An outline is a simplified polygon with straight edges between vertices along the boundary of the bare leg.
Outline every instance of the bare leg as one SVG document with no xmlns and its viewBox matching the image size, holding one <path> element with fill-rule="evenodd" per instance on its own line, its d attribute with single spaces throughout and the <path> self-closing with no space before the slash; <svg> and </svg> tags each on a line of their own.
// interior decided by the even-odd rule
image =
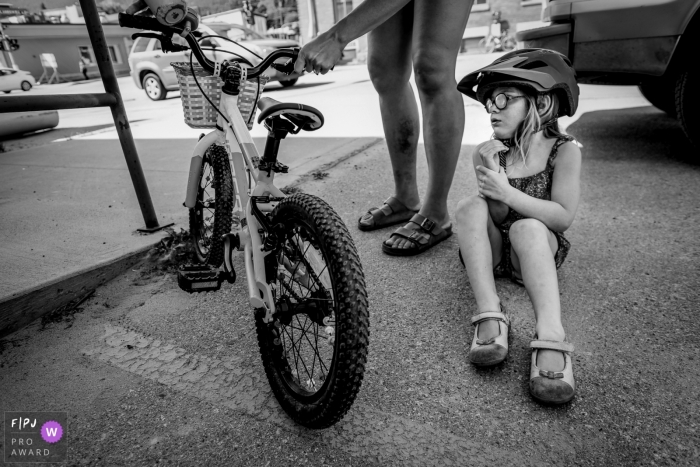
<svg viewBox="0 0 700 467">
<path fill-rule="evenodd" d="M 459 202 L 456 213 L 456 220 L 459 233 L 458 240 L 470 283 L 477 305 L 478 313 L 489 311 L 500 311 L 500 300 L 496 291 L 493 268 L 501 260 L 502 250 L 502 238 L 500 232 L 491 219 L 486 201 L 478 196 L 473 196 Z M 478 331 L 478 338 L 486 340 L 499 334 L 499 325 L 497 321 L 487 320 L 479 324 Z"/>
<path fill-rule="evenodd" d="M 458 160 L 464 128 L 464 110 L 462 97 L 456 88 L 455 74 L 456 60 L 473 1 L 469 0 L 415 0 L 415 10 L 412 54 L 416 83 L 421 101 L 424 136 L 429 172 L 428 188 L 420 213 L 444 227 L 450 225 L 447 207 L 447 199 Z M 393 235 L 386 243 L 396 248 L 412 248 L 412 242 Z M 415 224 L 409 224 L 405 227 L 415 229 Z"/>
<path fill-rule="evenodd" d="M 395 184 L 395 197 L 410 209 L 419 209 L 420 201 L 416 181 L 416 149 L 420 130 L 417 104 L 409 81 L 411 73 L 411 45 L 413 25 L 413 3 L 409 3 L 401 11 L 371 32 L 368 37 L 368 68 L 373 85 L 378 93 L 384 131 L 390 156 Z"/>
<path fill-rule="evenodd" d="M 535 219 L 523 219 L 514 223 L 510 230 L 510 237 L 512 248 L 511 259 L 515 271 L 521 274 L 527 291 L 533 304 L 536 318 L 536 331 L 539 339 L 557 341 L 562 342 L 566 336 L 561 321 L 561 310 L 559 294 L 557 273 L 554 258 L 558 245 L 556 237 L 543 223 Z M 564 367 L 564 355 L 560 352 L 548 350 L 539 350 L 537 363 L 540 368 L 551 371 L 561 371 Z"/>
</svg>

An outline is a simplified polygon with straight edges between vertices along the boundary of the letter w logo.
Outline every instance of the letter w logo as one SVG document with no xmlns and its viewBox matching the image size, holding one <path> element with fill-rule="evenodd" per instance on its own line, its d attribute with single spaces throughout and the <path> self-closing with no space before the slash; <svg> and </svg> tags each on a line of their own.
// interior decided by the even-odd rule
<svg viewBox="0 0 700 467">
<path fill-rule="evenodd" d="M 57 428 L 53 427 L 55 428 L 47 428 L 46 430 L 47 436 L 52 437 L 56 437 L 57 435 Z"/>
</svg>

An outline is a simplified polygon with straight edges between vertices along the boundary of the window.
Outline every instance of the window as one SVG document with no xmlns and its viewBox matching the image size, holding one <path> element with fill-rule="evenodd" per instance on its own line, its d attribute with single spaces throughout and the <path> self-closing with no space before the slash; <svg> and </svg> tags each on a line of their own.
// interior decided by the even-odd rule
<svg viewBox="0 0 700 467">
<path fill-rule="evenodd" d="M 211 48 L 215 48 L 219 46 L 218 45 L 216 41 L 209 38 L 204 38 L 206 39 L 201 40 L 200 45 L 203 47 Z"/>
<path fill-rule="evenodd" d="M 488 11 L 489 9 L 489 5 L 488 0 L 475 0 L 472 7 L 472 11 L 478 12 L 479 11 Z"/>
<path fill-rule="evenodd" d="M 78 46 L 80 58 L 86 65 L 96 65 L 95 55 L 92 47 L 86 46 Z M 121 64 L 122 62 L 121 55 L 117 47 L 113 45 L 108 45 L 108 51 L 110 58 L 113 63 Z"/>
<path fill-rule="evenodd" d="M 143 37 L 138 37 L 134 45 L 131 53 L 140 53 L 146 51 L 147 47 L 149 43 L 150 39 Z"/>
<path fill-rule="evenodd" d="M 108 48 L 109 53 L 111 61 L 114 63 L 121 64 L 122 62 L 120 53 L 117 47 L 113 45 L 109 45 Z"/>
<path fill-rule="evenodd" d="M 335 4 L 335 21 L 338 22 L 350 13 L 353 9 L 353 4 L 352 0 L 334 0 Z"/>
</svg>

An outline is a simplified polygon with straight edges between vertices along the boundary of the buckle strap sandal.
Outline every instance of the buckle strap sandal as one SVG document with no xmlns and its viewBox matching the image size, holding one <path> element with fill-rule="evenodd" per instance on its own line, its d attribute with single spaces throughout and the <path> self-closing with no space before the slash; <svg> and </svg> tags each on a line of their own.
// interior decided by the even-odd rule
<svg viewBox="0 0 700 467">
<path fill-rule="evenodd" d="M 385 240 L 382 246 L 382 250 L 389 255 L 400 256 L 411 256 L 419 254 L 427 250 L 453 235 L 451 225 L 443 229 L 437 223 L 426 217 L 416 213 L 410 220 L 408 224 L 414 224 L 418 227 L 412 229 L 405 226 L 399 228 L 390 235 L 406 239 L 413 244 L 408 248 L 396 248 L 387 244 Z"/>
<path fill-rule="evenodd" d="M 508 338 L 511 321 L 510 318 L 501 305 L 501 312 L 493 311 L 480 313 L 472 316 L 471 323 L 475 328 L 471 348 L 469 354 L 469 360 L 473 365 L 483 367 L 496 365 L 504 361 L 507 356 L 508 350 Z M 498 322 L 499 326 L 499 335 L 487 339 L 479 339 L 478 337 L 480 324 L 488 320 L 494 320 Z"/>
<path fill-rule="evenodd" d="M 571 401 L 575 394 L 575 383 L 572 366 L 571 354 L 574 350 L 574 345 L 568 342 L 563 342 L 535 339 L 529 344 L 532 350 L 530 380 L 529 386 L 532 397 L 540 402 L 548 404 L 562 404 Z M 563 371 L 551 371 L 542 369 L 537 366 L 537 355 L 539 350 L 548 350 L 559 351 L 564 354 L 565 362 Z"/>
<path fill-rule="evenodd" d="M 396 198 L 391 195 L 380 208 L 374 207 L 369 209 L 366 214 L 358 219 L 358 229 L 364 231 L 371 231 L 405 222 L 411 219 L 411 217 L 418 212 L 410 209 Z M 368 213 L 371 217 L 366 217 Z"/>
</svg>

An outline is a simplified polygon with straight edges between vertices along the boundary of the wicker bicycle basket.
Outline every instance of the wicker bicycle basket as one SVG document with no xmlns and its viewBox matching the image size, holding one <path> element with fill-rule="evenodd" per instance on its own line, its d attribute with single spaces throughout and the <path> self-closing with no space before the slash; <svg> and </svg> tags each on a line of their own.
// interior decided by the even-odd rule
<svg viewBox="0 0 700 467">
<path fill-rule="evenodd" d="M 186 124 L 193 128 L 215 128 L 218 114 L 215 108 L 203 95 L 202 90 L 213 104 L 218 105 L 220 99 L 223 82 L 219 77 L 215 77 L 198 65 L 191 65 L 186 62 L 171 63 L 175 71 L 178 79 L 185 120 Z M 249 130 L 253 127 L 257 100 L 268 79 L 267 77 L 260 77 L 260 79 L 248 80 L 244 84 L 238 97 L 238 107 L 244 120 L 247 124 Z"/>
</svg>

